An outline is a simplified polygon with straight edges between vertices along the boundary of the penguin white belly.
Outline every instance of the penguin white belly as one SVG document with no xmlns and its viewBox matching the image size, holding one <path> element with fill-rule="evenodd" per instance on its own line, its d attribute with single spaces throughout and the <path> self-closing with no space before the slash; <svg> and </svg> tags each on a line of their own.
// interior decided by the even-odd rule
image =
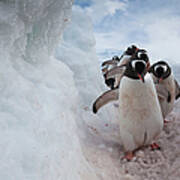
<svg viewBox="0 0 180 180">
<path fill-rule="evenodd" d="M 163 100 L 159 99 L 161 110 L 162 110 L 163 118 L 167 118 L 166 117 L 172 110 L 174 105 L 174 101 L 168 102 L 167 103 L 167 99 L 161 99 Z"/>
<path fill-rule="evenodd" d="M 170 96 L 170 102 L 167 101 L 167 99 L 162 100 L 160 103 L 162 110 L 164 119 L 172 110 L 174 105 L 175 99 L 175 83 L 174 78 L 172 73 L 168 78 L 163 81 L 162 84 L 167 91 L 169 92 Z"/>
<path fill-rule="evenodd" d="M 175 92 L 175 83 L 173 75 L 171 74 L 167 79 L 163 80 L 160 84 L 156 84 L 156 88 L 158 95 L 160 94 L 159 100 L 161 109 L 162 110 L 163 118 L 167 118 L 166 117 L 172 110 L 174 105 L 176 93 Z M 152 75 L 152 76 L 154 80 L 155 83 L 157 80 L 157 78 Z M 169 101 L 168 99 L 169 97 Z"/>
<path fill-rule="evenodd" d="M 126 151 L 132 151 L 144 145 L 150 144 L 155 137 L 159 135 L 163 127 L 163 120 L 161 111 L 154 84 L 151 77 L 148 73 L 145 77 L 145 81 L 144 83 L 140 80 L 134 80 L 129 78 L 125 76 L 122 78 L 119 90 L 119 113 L 120 117 L 119 121 L 120 125 L 120 133 L 123 144 Z"/>
</svg>

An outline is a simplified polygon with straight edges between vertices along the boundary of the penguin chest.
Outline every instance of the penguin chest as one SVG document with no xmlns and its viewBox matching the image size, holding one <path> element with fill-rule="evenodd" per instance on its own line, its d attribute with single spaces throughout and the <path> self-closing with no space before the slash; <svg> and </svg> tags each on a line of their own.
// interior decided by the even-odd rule
<svg viewBox="0 0 180 180">
<path fill-rule="evenodd" d="M 145 83 L 144 83 L 139 80 L 134 80 L 127 77 L 123 77 L 121 81 L 119 92 L 119 104 L 120 126 L 120 130 L 125 131 L 132 135 L 133 138 L 136 142 L 137 146 L 141 146 L 141 145 L 150 143 L 155 136 L 157 136 L 160 132 L 163 126 L 163 122 L 162 115 L 159 103 L 154 85 L 152 80 L 148 74 L 147 74 L 145 79 Z"/>
<path fill-rule="evenodd" d="M 125 76 L 122 80 L 120 88 L 119 99 L 119 103 L 120 111 L 122 115 L 124 118 L 128 118 L 132 117 L 132 119 L 137 119 L 137 121 L 144 121 L 152 116 L 152 114 L 159 114 L 160 110 L 160 109 L 155 89 L 153 84 L 151 81 L 147 81 L 143 83 L 139 80 L 132 80 L 126 77 Z"/>
</svg>

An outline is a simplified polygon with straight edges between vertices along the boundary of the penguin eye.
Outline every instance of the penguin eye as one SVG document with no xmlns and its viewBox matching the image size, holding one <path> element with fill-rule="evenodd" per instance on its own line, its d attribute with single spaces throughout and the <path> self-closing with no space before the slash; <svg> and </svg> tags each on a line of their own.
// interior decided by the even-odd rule
<svg viewBox="0 0 180 180">
<path fill-rule="evenodd" d="M 134 70 L 136 67 L 136 63 L 143 63 L 145 67 L 147 66 L 146 62 L 142 60 L 133 60 L 131 63 L 131 64 Z"/>
</svg>

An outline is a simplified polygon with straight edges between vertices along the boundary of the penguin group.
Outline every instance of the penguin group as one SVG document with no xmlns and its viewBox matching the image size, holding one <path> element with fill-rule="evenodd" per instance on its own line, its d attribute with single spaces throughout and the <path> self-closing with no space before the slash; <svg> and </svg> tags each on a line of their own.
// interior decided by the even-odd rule
<svg viewBox="0 0 180 180">
<path fill-rule="evenodd" d="M 140 49 L 133 45 L 128 47 L 121 57 L 115 56 L 113 58 L 102 63 L 102 71 L 105 83 L 110 89 L 98 97 L 93 104 L 93 112 L 97 113 L 100 108 L 106 104 L 113 101 L 119 101 L 119 120 L 120 134 L 125 153 L 125 157 L 128 161 L 132 159 L 135 151 L 142 147 L 149 146 L 149 145 L 154 149 L 159 149 L 160 147 L 155 142 L 156 139 L 162 131 L 166 117 L 172 110 L 175 102 L 180 96 L 180 87 L 173 74 L 172 70 L 167 61 L 161 60 L 151 65 L 146 49 Z"/>
</svg>

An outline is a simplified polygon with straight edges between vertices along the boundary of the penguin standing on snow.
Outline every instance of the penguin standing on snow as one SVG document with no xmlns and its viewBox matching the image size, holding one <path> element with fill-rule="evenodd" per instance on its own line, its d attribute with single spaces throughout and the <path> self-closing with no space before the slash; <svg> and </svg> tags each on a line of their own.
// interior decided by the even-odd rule
<svg viewBox="0 0 180 180">
<path fill-rule="evenodd" d="M 134 57 L 124 65 L 125 67 L 125 71 L 120 84 L 119 89 L 111 90 L 108 97 L 108 93 L 105 93 L 97 99 L 93 105 L 93 110 L 95 114 L 98 108 L 102 106 L 103 98 L 106 104 L 108 100 L 119 100 L 119 114 L 120 134 L 124 148 L 126 152 L 126 156 L 124 157 L 128 160 L 132 160 L 133 156 L 135 150 L 143 146 L 151 144 L 154 139 L 159 135 L 163 127 L 163 119 L 155 87 L 152 79 L 149 73 L 147 73 L 149 66 L 148 60 L 138 59 Z M 154 147 L 159 147 L 154 143 L 153 143 Z"/>
<path fill-rule="evenodd" d="M 179 98 L 180 96 L 180 87 L 174 77 L 171 69 L 167 62 L 163 61 L 158 61 L 157 63 L 153 64 L 149 70 L 149 72 L 150 72 L 156 87 L 157 92 L 164 120 L 165 120 L 166 116 L 172 111 L 174 104 L 175 100 Z"/>
<path fill-rule="evenodd" d="M 154 139 L 159 135 L 163 127 L 163 119 L 155 87 L 152 79 L 149 73 L 147 73 L 149 64 L 146 61 L 138 59 L 133 59 L 128 63 L 127 63 L 125 72 L 120 84 L 119 91 L 119 113 L 120 133 L 121 137 L 126 153 L 126 157 L 128 160 L 132 159 L 134 150 L 138 149 L 139 147 L 151 144 Z"/>
</svg>

